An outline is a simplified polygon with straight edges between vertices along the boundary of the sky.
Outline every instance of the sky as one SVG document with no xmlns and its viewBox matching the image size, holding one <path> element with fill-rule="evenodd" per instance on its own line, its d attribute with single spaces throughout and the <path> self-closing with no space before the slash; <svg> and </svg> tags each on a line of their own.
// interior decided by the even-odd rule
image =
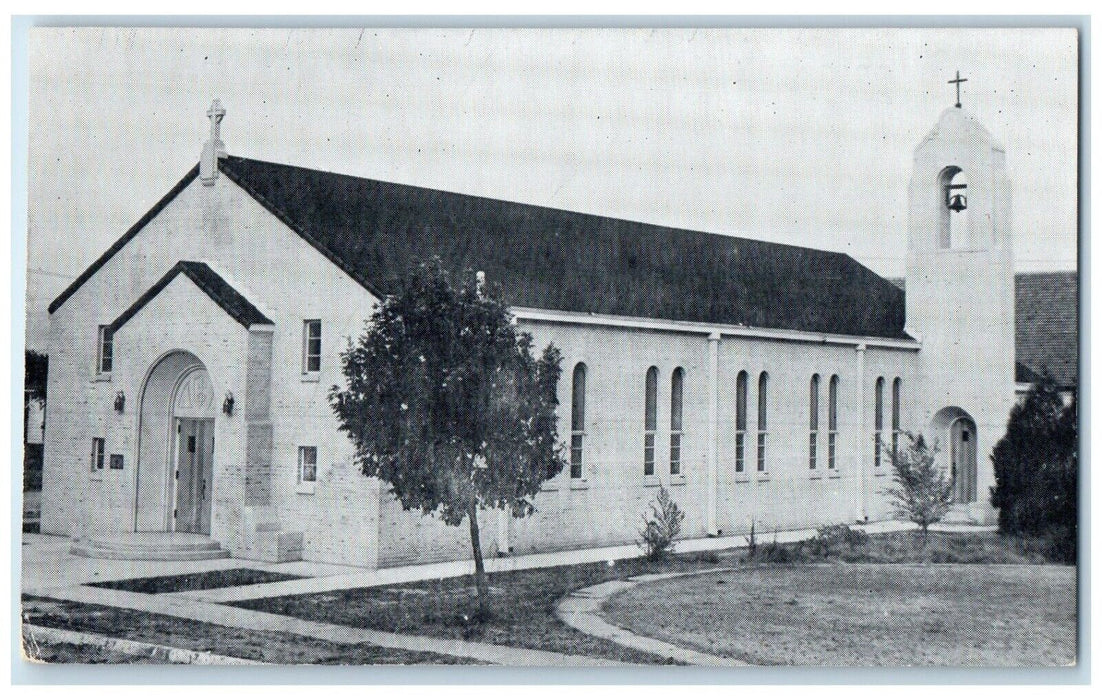
<svg viewBox="0 0 1102 700">
<path fill-rule="evenodd" d="M 28 347 L 40 344 L 49 302 L 194 166 L 210 130 L 205 111 L 216 96 L 226 108 L 221 137 L 233 155 L 596 214 L 845 252 L 885 277 L 904 275 L 908 184 L 913 149 L 956 98 L 950 80 L 959 69 L 963 78 L 962 102 L 1008 149 L 1017 271 L 1075 269 L 1077 232 L 1077 52 L 1075 30 L 999 29 L 564 29 L 38 29 L 31 31 L 29 55 Z"/>
</svg>

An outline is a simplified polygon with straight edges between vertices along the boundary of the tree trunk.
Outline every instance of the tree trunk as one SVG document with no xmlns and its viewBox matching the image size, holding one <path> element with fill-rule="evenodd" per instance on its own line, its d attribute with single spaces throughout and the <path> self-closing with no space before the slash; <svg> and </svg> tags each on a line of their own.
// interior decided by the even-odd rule
<svg viewBox="0 0 1102 700">
<path fill-rule="evenodd" d="M 481 618 L 485 617 L 488 610 L 488 584 L 482 555 L 477 517 L 477 505 L 473 500 L 468 508 L 468 516 L 474 561 L 474 574 L 478 597 L 478 612 Z"/>
</svg>

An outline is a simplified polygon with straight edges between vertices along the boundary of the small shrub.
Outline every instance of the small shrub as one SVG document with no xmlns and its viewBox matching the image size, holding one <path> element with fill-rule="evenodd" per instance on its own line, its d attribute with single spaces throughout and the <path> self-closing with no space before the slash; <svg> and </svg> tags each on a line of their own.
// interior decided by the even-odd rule
<svg viewBox="0 0 1102 700">
<path fill-rule="evenodd" d="M 707 564 L 718 564 L 720 561 L 720 556 L 715 550 L 709 550 L 697 553 L 695 562 Z"/>
<path fill-rule="evenodd" d="M 751 526 L 749 534 L 745 537 L 747 544 L 747 557 L 752 560 L 755 556 L 757 551 L 757 545 L 755 531 L 755 525 L 754 521 L 751 521 Z"/>
<path fill-rule="evenodd" d="M 838 554 L 845 550 L 852 552 L 868 545 L 870 537 L 864 531 L 852 528 L 844 524 L 826 525 L 818 528 L 816 536 L 807 540 L 803 543 L 810 554 L 827 558 L 834 554 Z"/>
<path fill-rule="evenodd" d="M 647 559 L 654 561 L 663 559 L 673 552 L 675 546 L 674 541 L 680 532 L 682 522 L 685 514 L 673 500 L 665 488 L 661 487 L 657 497 L 650 505 L 650 514 L 643 517 L 644 526 L 640 533 L 642 540 L 640 544 L 644 551 Z"/>
<path fill-rule="evenodd" d="M 953 502 L 952 490 L 954 481 L 936 462 L 937 446 L 928 447 L 922 435 L 915 436 L 906 432 L 909 444 L 906 448 L 890 454 L 894 473 L 893 486 L 885 490 L 896 510 L 896 516 L 914 522 L 921 530 L 923 547 L 926 541 L 929 526 L 941 520 L 950 509 Z"/>
</svg>

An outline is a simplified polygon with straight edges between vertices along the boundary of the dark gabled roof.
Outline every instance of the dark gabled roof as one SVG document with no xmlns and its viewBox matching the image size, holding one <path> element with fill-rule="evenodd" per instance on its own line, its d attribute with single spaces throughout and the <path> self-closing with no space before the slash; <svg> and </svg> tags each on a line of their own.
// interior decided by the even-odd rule
<svg viewBox="0 0 1102 700">
<path fill-rule="evenodd" d="M 1036 376 L 1048 373 L 1060 388 L 1069 388 L 1078 385 L 1078 276 L 1076 272 L 1056 272 L 1052 273 L 1020 273 L 1015 276 L 1015 331 L 1016 359 Z M 1034 381 L 1019 377 L 1018 381 Z"/>
<path fill-rule="evenodd" d="M 903 293 L 846 254 L 653 225 L 330 173 L 230 156 L 219 160 L 220 170 L 376 297 L 388 294 L 412 260 L 438 257 L 455 276 L 482 269 L 490 281 L 501 285 L 507 300 L 513 306 L 888 338 L 905 338 Z M 51 314 L 197 176 L 198 165 L 48 307 Z"/>
<path fill-rule="evenodd" d="M 253 325 L 271 325 L 272 321 L 262 313 L 207 265 L 201 262 L 180 261 L 156 283 L 139 298 L 111 324 L 112 333 L 116 331 L 158 294 L 179 274 L 183 274 L 191 280 L 232 318 L 247 328 Z"/>
<path fill-rule="evenodd" d="M 509 303 L 513 306 L 865 336 L 905 338 L 903 293 L 846 254 L 685 230 L 392 183 L 230 156 L 219 161 L 221 171 L 376 296 L 391 292 L 413 259 L 439 258 L 454 275 L 483 270 L 489 281 L 500 284 Z"/>
<path fill-rule="evenodd" d="M 1073 271 L 1020 273 L 1015 274 L 1015 381 L 1019 383 L 1036 383 L 1047 371 L 1059 388 L 1072 388 L 1078 385 L 1078 274 Z M 891 278 L 890 282 L 905 290 L 905 279 Z"/>
<path fill-rule="evenodd" d="M 67 287 L 48 307 L 48 311 L 51 315 L 100 268 L 135 236 L 170 202 L 196 178 L 199 172 L 199 166 L 197 163 L 181 180 L 107 250 Z"/>
</svg>

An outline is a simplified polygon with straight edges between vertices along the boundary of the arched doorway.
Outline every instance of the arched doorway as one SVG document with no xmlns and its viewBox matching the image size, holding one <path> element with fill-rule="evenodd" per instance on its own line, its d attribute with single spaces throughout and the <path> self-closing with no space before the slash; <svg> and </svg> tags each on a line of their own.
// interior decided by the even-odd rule
<svg viewBox="0 0 1102 700">
<path fill-rule="evenodd" d="M 213 487 L 214 432 L 215 400 L 210 377 L 202 362 L 190 352 L 176 351 L 161 358 L 150 371 L 141 395 L 138 462 L 135 507 L 135 531 L 173 531 L 210 534 Z"/>
<path fill-rule="evenodd" d="M 975 422 L 967 412 L 958 407 L 946 407 L 935 414 L 931 426 L 931 431 L 938 443 L 942 461 L 953 478 L 953 501 L 962 505 L 977 502 L 977 431 Z"/>
</svg>

